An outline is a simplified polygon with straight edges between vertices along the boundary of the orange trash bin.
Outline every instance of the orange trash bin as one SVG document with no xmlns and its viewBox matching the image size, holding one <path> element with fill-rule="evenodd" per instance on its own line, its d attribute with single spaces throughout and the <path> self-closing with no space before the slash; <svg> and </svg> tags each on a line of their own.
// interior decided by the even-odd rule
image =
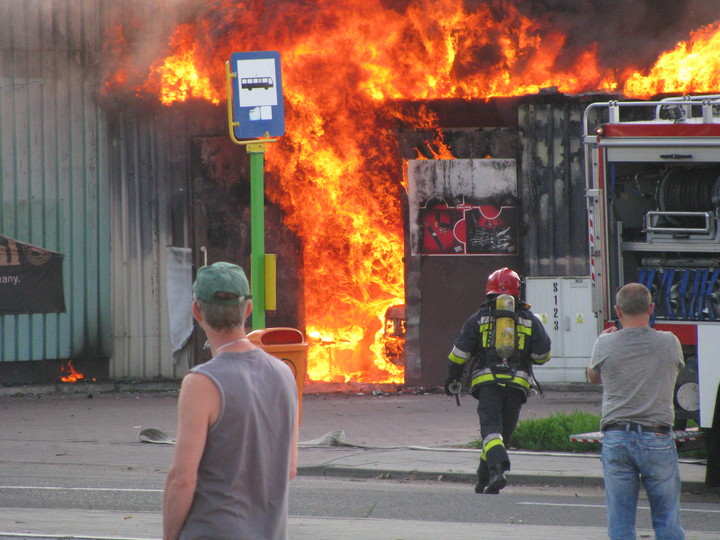
<svg viewBox="0 0 720 540">
<path fill-rule="evenodd" d="M 247 335 L 251 343 L 284 362 L 289 366 L 295 377 L 298 396 L 298 407 L 299 417 L 302 418 L 302 401 L 304 382 L 307 372 L 307 349 L 308 345 L 305 341 L 302 332 L 294 328 L 284 327 L 276 327 L 254 330 Z"/>
</svg>

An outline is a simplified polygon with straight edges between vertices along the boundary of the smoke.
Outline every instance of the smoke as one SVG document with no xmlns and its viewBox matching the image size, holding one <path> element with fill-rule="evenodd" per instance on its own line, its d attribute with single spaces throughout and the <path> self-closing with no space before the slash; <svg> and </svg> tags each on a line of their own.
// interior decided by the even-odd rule
<svg viewBox="0 0 720 540">
<path fill-rule="evenodd" d="M 602 67 L 617 70 L 631 66 L 640 69 L 649 68 L 660 54 L 673 48 L 678 42 L 687 40 L 691 32 L 720 19 L 720 0 L 514 0 L 513 4 L 524 14 L 534 20 L 545 20 L 549 30 L 558 30 L 567 36 L 564 49 L 558 60 L 558 69 L 572 65 L 577 57 L 596 43 L 598 56 Z"/>
<path fill-rule="evenodd" d="M 152 65 L 168 51 L 170 37 L 177 26 L 183 23 L 193 24 L 201 15 L 211 2 L 204 0 L 167 0 L 150 2 L 132 0 L 128 2 L 109 2 L 107 20 L 101 52 L 105 61 L 100 64 L 105 71 L 104 76 L 107 90 L 114 92 L 130 91 L 144 82 Z"/>
</svg>

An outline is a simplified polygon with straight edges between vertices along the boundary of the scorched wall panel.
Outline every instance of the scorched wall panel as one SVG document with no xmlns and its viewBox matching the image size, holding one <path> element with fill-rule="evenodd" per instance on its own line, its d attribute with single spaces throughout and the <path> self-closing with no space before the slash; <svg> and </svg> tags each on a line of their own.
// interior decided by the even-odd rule
<svg viewBox="0 0 720 540">
<path fill-rule="evenodd" d="M 75 359 L 80 362 L 88 361 L 88 371 L 102 375 L 110 352 L 109 219 L 108 193 L 105 172 L 107 168 L 106 125 L 95 99 L 97 89 L 95 55 L 99 46 L 104 2 L 86 3 L 0 0 L 0 233 L 65 254 L 64 279 L 67 313 L 12 315 L 0 316 L 0 362 Z M 2 381 L 12 382 L 13 374 L 5 368 Z M 46 375 L 52 379 L 59 374 L 53 372 Z"/>
</svg>

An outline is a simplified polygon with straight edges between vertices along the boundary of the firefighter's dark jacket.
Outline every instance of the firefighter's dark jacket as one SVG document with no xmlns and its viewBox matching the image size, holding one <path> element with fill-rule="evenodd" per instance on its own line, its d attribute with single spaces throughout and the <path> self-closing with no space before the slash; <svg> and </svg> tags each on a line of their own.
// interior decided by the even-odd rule
<svg viewBox="0 0 720 540">
<path fill-rule="evenodd" d="M 471 392 L 476 395 L 478 388 L 486 384 L 502 384 L 519 387 L 527 392 L 531 388 L 532 364 L 543 364 L 550 359 L 551 341 L 541 322 L 530 310 L 528 304 L 520 303 L 516 311 L 516 349 L 504 365 L 492 345 L 495 326 L 494 299 L 485 303 L 464 324 L 454 343 L 453 349 L 449 355 L 448 372 L 450 378 L 461 379 L 469 363 Z"/>
</svg>

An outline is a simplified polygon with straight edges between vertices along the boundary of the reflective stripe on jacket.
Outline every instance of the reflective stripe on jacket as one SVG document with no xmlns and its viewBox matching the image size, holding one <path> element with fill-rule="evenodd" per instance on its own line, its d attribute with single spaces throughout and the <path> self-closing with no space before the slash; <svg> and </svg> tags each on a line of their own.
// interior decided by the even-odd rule
<svg viewBox="0 0 720 540">
<path fill-rule="evenodd" d="M 529 390 L 531 385 L 530 380 L 531 377 L 529 373 L 523 370 L 518 370 L 513 373 L 493 373 L 489 367 L 484 369 L 478 370 L 472 372 L 471 387 L 473 390 L 481 385 L 489 383 L 502 384 L 519 387 L 525 390 Z"/>
</svg>

